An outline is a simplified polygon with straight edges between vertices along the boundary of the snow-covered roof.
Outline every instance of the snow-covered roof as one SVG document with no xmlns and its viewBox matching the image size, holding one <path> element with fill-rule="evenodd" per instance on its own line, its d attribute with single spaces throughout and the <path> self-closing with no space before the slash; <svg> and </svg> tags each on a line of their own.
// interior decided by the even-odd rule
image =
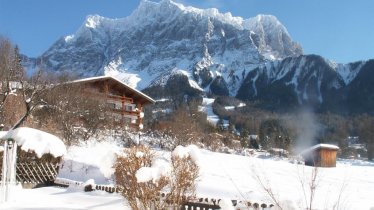
<svg viewBox="0 0 374 210">
<path fill-rule="evenodd" d="M 319 144 L 315 145 L 301 152 L 301 155 L 305 154 L 317 149 L 324 149 L 335 150 L 339 150 L 339 147 L 335 145 L 329 144 Z"/>
<path fill-rule="evenodd" d="M 133 88 L 126 84 L 122 81 L 111 76 L 99 76 L 95 77 L 91 77 L 77 80 L 75 80 L 68 83 L 78 83 L 91 82 L 101 80 L 110 79 L 115 81 L 126 87 L 128 89 L 135 92 L 147 100 L 152 103 L 155 103 L 155 100 L 150 97 L 149 96 L 134 88 Z"/>
<path fill-rule="evenodd" d="M 61 139 L 53 135 L 36 129 L 24 127 L 19 128 L 15 129 L 8 132 L 6 131 L 0 131 L 0 139 L 6 139 L 10 138 L 14 139 L 17 145 L 20 146 L 22 150 L 27 151 L 34 151 L 39 158 L 44 154 L 50 154 L 55 157 L 59 157 L 66 154 L 66 148 L 64 144 Z"/>
<path fill-rule="evenodd" d="M 338 150 L 339 150 L 339 147 L 335 145 L 329 144 L 318 144 L 310 148 L 312 150 L 319 148 L 331 149 Z"/>
<path fill-rule="evenodd" d="M 0 139 L 2 139 L 7 133 L 7 131 L 0 131 Z"/>
<path fill-rule="evenodd" d="M 258 135 L 255 135 L 251 134 L 253 135 L 248 135 L 250 139 L 257 139 L 258 137 Z"/>
</svg>

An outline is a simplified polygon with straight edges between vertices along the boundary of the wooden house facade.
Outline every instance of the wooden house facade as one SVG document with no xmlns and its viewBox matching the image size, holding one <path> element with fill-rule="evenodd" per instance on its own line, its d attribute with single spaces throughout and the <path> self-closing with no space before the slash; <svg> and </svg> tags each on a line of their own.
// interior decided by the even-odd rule
<svg viewBox="0 0 374 210">
<path fill-rule="evenodd" d="M 81 91 L 84 96 L 103 101 L 107 104 L 107 109 L 106 114 L 113 119 L 113 122 L 121 126 L 127 126 L 131 128 L 139 129 L 143 129 L 144 107 L 145 105 L 154 103 L 155 102 L 152 98 L 141 92 L 129 86 L 123 82 L 113 77 L 109 76 L 98 76 L 100 77 L 95 77 L 78 80 L 73 81 L 67 84 L 79 85 Z"/>
<path fill-rule="evenodd" d="M 301 155 L 305 161 L 305 165 L 319 167 L 336 167 L 336 161 L 337 151 L 340 149 L 337 146 L 328 144 L 318 144 L 302 152 Z"/>
</svg>

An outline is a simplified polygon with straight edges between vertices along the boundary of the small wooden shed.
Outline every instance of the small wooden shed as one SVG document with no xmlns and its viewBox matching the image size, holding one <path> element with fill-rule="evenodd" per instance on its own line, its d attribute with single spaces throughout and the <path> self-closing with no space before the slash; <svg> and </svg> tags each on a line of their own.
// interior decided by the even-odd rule
<svg viewBox="0 0 374 210">
<path fill-rule="evenodd" d="M 66 154 L 66 148 L 63 142 L 57 137 L 51 134 L 31 128 L 21 127 L 10 131 L 0 131 L 0 142 L 4 142 L 4 146 L 0 146 L 0 183 L 4 182 L 6 183 L 17 182 L 22 184 L 26 188 L 53 184 L 54 181 L 58 173 L 61 160 L 64 154 Z"/>
<path fill-rule="evenodd" d="M 305 161 L 305 165 L 311 166 L 322 167 L 336 167 L 336 158 L 337 152 L 339 149 L 339 147 L 335 145 L 327 144 L 318 144 L 302 152 L 301 155 Z"/>
</svg>

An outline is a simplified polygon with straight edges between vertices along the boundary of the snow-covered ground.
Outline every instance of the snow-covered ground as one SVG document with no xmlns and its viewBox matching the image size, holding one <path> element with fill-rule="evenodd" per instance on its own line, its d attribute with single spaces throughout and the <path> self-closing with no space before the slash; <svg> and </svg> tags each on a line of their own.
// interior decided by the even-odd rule
<svg viewBox="0 0 374 210">
<path fill-rule="evenodd" d="M 84 182 L 90 179 L 94 179 L 96 184 L 113 184 L 114 176 L 113 178 L 114 169 L 112 168 L 113 164 L 116 160 L 117 154 L 121 153 L 122 149 L 114 140 L 108 138 L 108 141 L 96 142 L 98 141 L 88 141 L 83 143 L 79 146 L 72 146 L 68 149 L 68 153 L 64 158 L 64 162 L 61 167 L 58 177 L 77 181 Z"/>
<path fill-rule="evenodd" d="M 0 209 L 3 210 L 105 210 L 130 210 L 125 201 L 119 194 L 111 194 L 99 191 L 87 192 L 79 191 L 67 188 L 51 187 L 43 187 L 45 188 L 29 189 L 20 189 L 16 191 L 16 198 L 11 201 L 4 204 L 0 204 Z"/>
<path fill-rule="evenodd" d="M 314 168 L 312 167 L 301 165 L 285 160 L 270 158 L 266 158 L 250 157 L 202 151 L 201 162 L 202 160 L 201 174 L 198 184 L 198 195 L 203 197 L 224 198 L 254 201 L 269 203 L 273 203 L 264 191 L 256 177 L 258 175 L 263 183 L 273 191 L 281 202 L 288 203 L 292 201 L 294 209 L 301 209 L 305 206 L 303 185 L 301 183 L 303 180 L 306 194 L 308 194 L 307 186 L 311 180 L 311 175 Z M 359 161 L 355 162 L 347 161 L 339 161 L 336 168 L 318 168 L 316 195 L 314 205 L 316 209 L 333 209 L 333 206 L 339 204 L 341 209 L 369 209 L 374 206 L 374 202 L 372 198 L 374 191 L 374 183 L 372 178 L 374 175 L 374 163 Z"/>
<path fill-rule="evenodd" d="M 218 153 L 200 149 L 198 156 L 198 161 L 200 168 L 200 173 L 197 183 L 197 196 L 205 198 L 228 199 L 265 203 L 274 203 L 264 190 L 256 176 L 264 183 L 265 187 L 271 188 L 277 199 L 288 209 L 304 209 L 305 203 L 305 197 L 308 197 L 308 185 L 311 179 L 310 177 L 314 168 L 298 164 L 291 160 L 272 157 L 257 153 L 252 156 L 246 156 Z M 318 168 L 316 195 L 313 205 L 315 210 L 330 209 L 339 209 L 365 209 L 370 210 L 374 209 L 374 202 L 372 198 L 374 193 L 374 162 L 339 160 L 336 168 Z M 101 192 L 82 192 L 82 190 L 68 188 L 46 187 L 44 188 L 18 190 L 15 200 L 5 204 L 0 204 L 0 209 L 14 209 L 18 210 L 33 209 L 127 209 L 120 195 Z M 113 142 L 89 142 L 78 147 L 69 147 L 64 166 L 60 172 L 59 177 L 73 179 L 84 182 L 90 178 L 94 178 L 96 183 L 105 184 L 113 184 L 113 171 L 110 167 L 115 159 L 115 155 L 120 153 L 121 148 Z M 160 151 L 156 153 L 170 158 L 170 152 Z"/>
</svg>

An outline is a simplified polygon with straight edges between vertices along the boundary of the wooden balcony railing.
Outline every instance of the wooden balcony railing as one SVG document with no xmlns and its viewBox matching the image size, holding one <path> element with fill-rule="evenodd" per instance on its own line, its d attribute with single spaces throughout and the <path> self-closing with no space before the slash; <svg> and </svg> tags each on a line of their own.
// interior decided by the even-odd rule
<svg viewBox="0 0 374 210">
<path fill-rule="evenodd" d="M 129 111 L 124 109 L 110 108 L 107 110 L 109 111 L 120 114 L 134 116 L 140 117 L 140 111 Z"/>
<path fill-rule="evenodd" d="M 112 99 L 118 101 L 123 101 L 128 103 L 132 103 L 134 102 L 133 98 L 131 98 L 123 96 L 107 94 L 99 92 L 92 91 L 88 90 L 84 90 L 83 93 L 89 95 L 91 97 L 101 99 Z"/>
</svg>

